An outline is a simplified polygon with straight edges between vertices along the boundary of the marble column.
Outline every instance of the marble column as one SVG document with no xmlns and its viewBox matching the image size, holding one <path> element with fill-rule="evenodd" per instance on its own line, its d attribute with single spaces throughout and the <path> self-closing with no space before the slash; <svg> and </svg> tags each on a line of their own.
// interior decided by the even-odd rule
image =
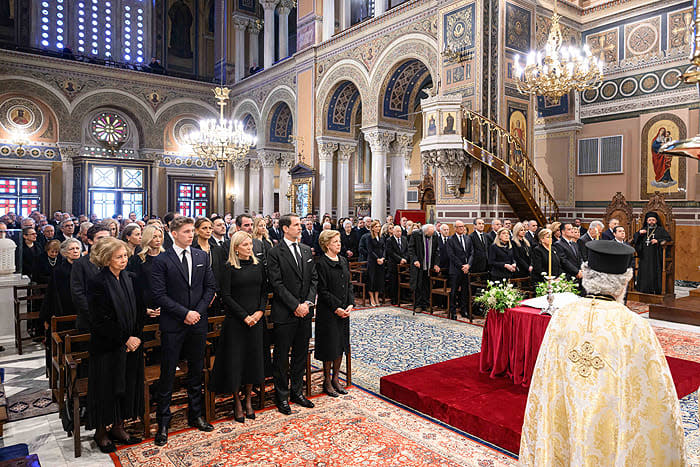
<svg viewBox="0 0 700 467">
<path fill-rule="evenodd" d="M 268 150 L 260 149 L 258 152 L 258 159 L 263 171 L 262 182 L 262 197 L 263 201 L 262 206 L 262 211 L 263 215 L 270 214 L 271 216 L 274 211 L 274 166 L 280 154 L 275 153 Z"/>
<path fill-rule="evenodd" d="M 264 68 L 266 69 L 272 66 L 275 60 L 274 29 L 274 25 L 275 17 L 274 13 L 278 2 L 277 0 L 259 0 L 264 10 Z"/>
<path fill-rule="evenodd" d="M 323 137 L 317 137 L 317 141 L 319 150 L 319 217 L 332 212 L 333 182 L 333 157 L 335 152 L 338 148 L 338 143 L 334 141 L 330 141 Z"/>
<path fill-rule="evenodd" d="M 233 214 L 236 215 L 243 213 L 245 209 L 245 192 L 246 170 L 248 163 L 247 158 L 233 163 L 234 169 L 234 186 L 232 191 L 235 197 L 234 199 Z"/>
<path fill-rule="evenodd" d="M 154 154 L 152 160 L 151 176 L 149 193 L 151 201 L 150 204 L 150 210 L 149 214 L 152 216 L 161 214 L 161 210 L 159 194 L 160 190 L 159 164 L 162 159 L 162 155 L 158 154 Z"/>
<path fill-rule="evenodd" d="M 288 153 L 282 152 L 279 161 L 280 166 L 279 185 L 279 209 L 282 214 L 293 212 L 293 208 L 290 201 L 291 201 L 287 196 L 290 186 L 290 180 L 291 182 L 289 171 L 294 164 L 295 157 L 293 153 Z"/>
<path fill-rule="evenodd" d="M 338 154 L 338 180 L 336 189 L 337 201 L 337 218 L 344 217 L 349 215 L 350 198 L 350 183 L 349 160 L 352 155 L 357 151 L 357 142 L 339 143 Z"/>
<path fill-rule="evenodd" d="M 73 199 L 74 159 L 80 156 L 81 150 L 81 144 L 65 144 L 59 143 L 59 147 L 62 163 L 62 203 L 61 210 L 73 211 Z"/>
<path fill-rule="evenodd" d="M 351 1 L 343 1 L 341 8 L 340 17 L 341 31 L 347 29 L 351 27 Z"/>
<path fill-rule="evenodd" d="M 279 43 L 279 60 L 283 59 L 289 56 L 288 40 L 289 30 L 288 24 L 289 22 L 289 14 L 293 6 L 293 1 L 289 0 L 281 0 L 277 10 L 278 11 L 279 25 L 279 35 L 278 39 Z"/>
<path fill-rule="evenodd" d="M 225 188 L 226 162 L 217 162 L 217 197 L 216 212 L 220 215 L 224 215 L 226 194 Z"/>
<path fill-rule="evenodd" d="M 335 32 L 335 0 L 323 0 L 323 37 L 323 41 L 329 40 L 333 36 Z"/>
<path fill-rule="evenodd" d="M 374 17 L 378 17 L 387 11 L 387 0 L 375 0 L 375 2 Z"/>
<path fill-rule="evenodd" d="M 249 163 L 249 212 L 254 212 L 259 213 L 260 209 L 259 198 L 260 200 L 260 169 L 261 165 L 259 160 L 252 159 Z"/>
<path fill-rule="evenodd" d="M 370 127 L 362 130 L 366 141 L 369 143 L 372 155 L 371 174 L 371 217 L 381 221 L 385 220 L 387 212 L 387 198 L 386 161 L 390 146 L 395 137 L 395 132 L 377 127 Z"/>
<path fill-rule="evenodd" d="M 239 17 L 233 17 L 233 23 L 235 31 L 235 63 L 234 76 L 235 82 L 238 82 L 245 77 L 245 31 L 249 21 L 245 18 Z"/>
<path fill-rule="evenodd" d="M 259 47 L 258 36 L 261 29 L 261 25 L 258 19 L 257 21 L 250 21 L 247 28 L 248 36 L 248 49 L 249 53 L 248 64 L 248 68 L 259 65 Z"/>
<path fill-rule="evenodd" d="M 397 209 L 406 209 L 407 205 L 407 189 L 406 170 L 409 166 L 410 158 L 413 147 L 413 132 L 397 132 L 395 141 L 392 145 L 392 152 L 390 160 L 391 168 L 391 173 L 390 188 L 391 192 L 390 205 L 390 214 L 394 215 Z"/>
</svg>

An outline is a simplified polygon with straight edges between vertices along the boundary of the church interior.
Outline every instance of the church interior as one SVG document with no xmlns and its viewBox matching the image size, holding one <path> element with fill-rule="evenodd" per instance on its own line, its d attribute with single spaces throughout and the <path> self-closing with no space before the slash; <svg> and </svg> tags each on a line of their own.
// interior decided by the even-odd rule
<svg viewBox="0 0 700 467">
<path fill-rule="evenodd" d="M 404 217 L 416 224 L 446 226 L 451 237 L 461 221 L 470 235 L 481 218 L 487 233 L 496 222 L 575 225 L 583 236 L 596 220 L 607 229 L 615 219 L 635 249 L 634 276 L 625 296 L 626 307 L 651 326 L 666 357 L 679 399 L 686 465 L 700 463 L 700 435 L 697 391 L 700 381 L 700 167 L 700 71 L 700 19 L 691 0 L 0 0 L 0 217 L 16 216 L 20 251 L 26 224 L 18 222 L 36 211 L 51 225 L 55 213 L 69 213 L 68 219 L 140 219 L 142 224 L 176 213 L 193 218 L 223 218 L 232 236 L 240 214 L 266 220 L 271 230 L 282 214 L 311 215 L 321 234 L 326 220 L 342 233 L 344 220 L 391 222 L 407 234 Z M 389 262 L 396 272 L 397 300 L 390 296 L 390 271 L 378 307 L 367 306 L 368 268 L 347 258 L 356 301 L 349 325 L 351 353 L 346 351 L 340 374 L 349 394 L 330 398 L 322 392 L 323 364 L 307 351 L 304 392 L 317 406 L 308 410 L 291 403 L 292 416 L 278 414 L 268 378 L 255 390 L 257 418 L 238 425 L 231 417 L 232 400 L 204 392 L 206 418 L 214 432 L 188 429 L 186 389 L 175 393 L 168 445 L 156 446 L 155 376 L 146 373 L 145 416 L 126 425 L 144 440 L 104 455 L 81 418 L 78 375 L 67 358 L 65 329 L 25 340 L 37 312 L 21 269 L 0 277 L 2 335 L 0 361 L 0 465 L 378 465 L 517 465 L 528 389 L 537 350 L 523 379 L 497 378 L 483 370 L 488 320 L 472 310 L 473 293 L 488 286 L 478 275 L 469 278 L 468 315 L 453 315 L 453 279 L 428 272 L 430 307 L 415 306 L 408 268 Z M 659 247 L 658 291 L 641 290 L 633 285 L 644 272 L 637 236 L 651 212 L 671 237 Z M 550 317 L 535 313 L 527 326 L 541 327 L 538 348 Z M 221 332 L 221 319 L 207 330 L 208 346 Z M 204 379 L 214 360 L 207 346 Z M 5 246 L 0 239 L 0 270 Z M 523 293 L 534 298 L 534 284 Z M 18 457 L 26 463 L 3 464 Z"/>
</svg>

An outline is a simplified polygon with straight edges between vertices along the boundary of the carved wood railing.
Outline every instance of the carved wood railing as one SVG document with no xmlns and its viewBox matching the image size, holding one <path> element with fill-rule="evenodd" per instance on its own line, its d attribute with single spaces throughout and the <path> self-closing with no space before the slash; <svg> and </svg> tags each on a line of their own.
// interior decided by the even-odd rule
<svg viewBox="0 0 700 467">
<path fill-rule="evenodd" d="M 542 180 L 521 144 L 519 139 L 493 121 L 466 108 L 462 108 L 463 115 L 462 124 L 462 134 L 464 142 L 464 150 L 471 156 L 500 174 L 516 187 L 522 197 L 522 202 L 528 206 L 531 213 L 528 217 L 535 216 L 541 226 L 558 218 L 559 214 L 559 207 L 553 196 Z"/>
</svg>

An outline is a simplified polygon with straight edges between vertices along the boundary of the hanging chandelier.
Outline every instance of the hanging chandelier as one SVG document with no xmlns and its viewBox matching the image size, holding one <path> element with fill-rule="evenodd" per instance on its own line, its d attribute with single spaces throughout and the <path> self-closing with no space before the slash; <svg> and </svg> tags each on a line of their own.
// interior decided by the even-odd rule
<svg viewBox="0 0 700 467">
<path fill-rule="evenodd" d="M 555 0 L 551 26 L 544 51 L 529 51 L 524 69 L 519 62 L 520 57 L 516 54 L 514 64 L 517 88 L 521 94 L 534 94 L 555 99 L 567 94 L 572 90 L 582 91 L 590 89 L 595 89 L 600 86 L 603 72 L 603 62 L 592 55 L 587 45 L 581 50 L 573 46 L 562 46 L 563 38 L 559 23 L 560 15 L 557 14 L 557 1 Z"/>
<path fill-rule="evenodd" d="M 211 162 L 222 165 L 228 162 L 233 162 L 244 159 L 248 152 L 257 143 L 257 138 L 245 133 L 242 122 L 224 118 L 224 109 L 229 97 L 230 89 L 226 87 L 215 87 L 214 92 L 217 104 L 220 108 L 220 114 L 218 119 L 207 119 L 199 121 L 199 130 L 189 134 L 187 142 L 191 149 L 192 153 L 204 162 Z"/>
</svg>

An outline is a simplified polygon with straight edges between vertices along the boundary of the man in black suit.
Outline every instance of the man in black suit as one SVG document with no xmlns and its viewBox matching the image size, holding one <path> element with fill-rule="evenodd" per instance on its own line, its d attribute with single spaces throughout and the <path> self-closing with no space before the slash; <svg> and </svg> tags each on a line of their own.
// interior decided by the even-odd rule
<svg viewBox="0 0 700 467">
<path fill-rule="evenodd" d="M 598 239 L 604 227 L 603 223 L 599 221 L 595 220 L 590 223 L 589 227 L 587 232 L 581 236 L 577 242 L 582 259 L 583 262 L 587 261 L 588 257 L 588 250 L 585 245 L 590 241 Z"/>
<path fill-rule="evenodd" d="M 76 261 L 72 265 L 70 277 L 70 290 L 73 303 L 77 311 L 76 327 L 81 330 L 89 330 L 87 288 L 89 279 L 95 276 L 99 271 L 98 266 L 91 262 L 89 253 L 82 256 Z M 89 250 L 100 239 L 110 235 L 109 228 L 103 224 L 98 224 L 90 227 L 87 231 L 86 238 Z"/>
<path fill-rule="evenodd" d="M 291 415 L 291 410 L 288 399 L 304 407 L 313 408 L 314 404 L 303 395 L 302 390 L 308 348 L 312 325 L 312 314 L 310 307 L 315 304 L 317 280 L 311 248 L 299 242 L 302 227 L 299 216 L 292 214 L 281 216 L 279 224 L 284 234 L 282 241 L 270 250 L 268 257 L 268 276 L 273 293 L 270 318 L 274 324 L 273 335 L 274 346 L 273 371 L 277 408 L 282 414 Z M 290 366 L 290 349 L 291 351 L 291 369 Z"/>
<path fill-rule="evenodd" d="M 455 222 L 455 233 L 447 242 L 446 252 L 449 258 L 449 270 L 451 291 L 449 316 L 453 319 L 456 319 L 457 304 L 459 300 L 459 314 L 464 317 L 467 315 L 466 311 L 469 305 L 468 300 L 468 292 L 469 282 L 468 275 L 474 256 L 474 250 L 470 239 L 466 232 L 466 227 L 464 223 L 459 220 Z"/>
<path fill-rule="evenodd" d="M 166 250 L 172 247 L 173 243 L 173 238 L 170 232 L 170 227 L 169 229 L 170 222 L 174 219 L 175 215 L 173 212 L 167 212 L 163 218 L 163 226 L 164 230 L 163 239 L 163 248 Z"/>
<path fill-rule="evenodd" d="M 484 232 L 485 222 L 479 218 L 474 221 L 475 230 L 469 235 L 473 249 L 473 259 L 470 268 L 470 272 L 475 273 L 482 273 L 488 271 L 488 241 Z"/>
<path fill-rule="evenodd" d="M 571 280 L 580 280 L 582 276 L 581 266 L 582 260 L 577 244 L 574 238 L 573 230 L 574 228 L 572 223 L 563 223 L 560 229 L 562 235 L 560 239 L 554 243 L 554 247 L 559 258 L 562 271 L 566 274 L 567 278 Z"/>
<path fill-rule="evenodd" d="M 62 242 L 69 238 L 74 238 L 74 232 L 75 226 L 72 220 L 70 219 L 63 220 L 60 227 L 59 231 L 56 233 L 55 238 Z"/>
<path fill-rule="evenodd" d="M 369 233 L 369 226 L 371 223 L 371 218 L 369 217 L 364 217 L 366 218 L 362 218 L 358 219 L 357 232 L 357 238 L 360 239 L 367 233 Z"/>
<path fill-rule="evenodd" d="M 387 260 L 389 275 L 389 292 L 392 305 L 400 305 L 399 294 L 399 279 L 397 265 L 408 264 L 408 240 L 402 237 L 402 229 L 400 225 L 393 226 L 392 234 L 387 240 L 385 246 L 386 251 L 385 256 Z"/>
<path fill-rule="evenodd" d="M 265 244 L 261 239 L 252 238 L 253 246 L 253 253 L 259 261 L 267 265 L 267 256 L 269 249 L 269 243 Z M 253 224 L 254 226 L 253 218 L 247 214 L 241 214 L 236 217 L 235 222 L 238 231 L 243 231 L 248 233 L 253 237 Z M 227 241 L 224 247 L 228 253 L 230 246 L 230 241 Z"/>
<path fill-rule="evenodd" d="M 498 230 L 502 229 L 502 224 L 500 220 L 498 219 L 493 219 L 491 225 L 491 229 L 486 236 L 487 240 L 488 240 L 487 247 L 488 248 L 495 240 Z"/>
<path fill-rule="evenodd" d="M 538 236 L 538 225 L 536 220 L 530 220 L 527 226 L 528 231 L 525 236 L 532 248 L 538 245 L 539 241 Z"/>
<path fill-rule="evenodd" d="M 283 238 L 283 234 L 279 226 L 279 219 L 273 219 L 272 225 L 268 230 L 269 235 L 270 239 L 273 243 L 273 245 L 277 245 Z"/>
<path fill-rule="evenodd" d="M 314 224 L 312 219 L 308 215 L 304 223 L 306 227 L 302 230 L 301 237 L 301 243 L 307 246 L 311 249 L 313 255 L 318 254 L 317 245 L 318 238 L 319 234 L 314 228 Z"/>
<path fill-rule="evenodd" d="M 438 240 L 438 245 L 440 257 L 440 261 L 439 266 L 443 275 L 447 276 L 449 272 L 450 264 L 450 259 L 448 255 L 447 248 L 447 243 L 450 237 L 449 233 L 450 229 L 448 224 L 442 223 L 436 233 Z"/>
<path fill-rule="evenodd" d="M 416 231 L 411 235 L 411 239 L 409 245 L 409 259 L 412 265 L 410 282 L 411 286 L 415 293 L 414 310 L 420 312 L 426 309 L 430 311 L 430 296 L 431 292 L 430 277 L 430 271 L 440 272 L 439 264 L 440 260 L 438 241 L 435 234 L 435 228 L 433 224 L 424 224 L 421 229 Z"/>
<path fill-rule="evenodd" d="M 615 236 L 614 232 L 616 227 L 619 226 L 619 220 L 615 218 L 611 218 L 608 225 L 609 228 L 603 232 L 602 231 L 601 239 L 604 240 L 615 240 Z"/>
<path fill-rule="evenodd" d="M 179 216 L 170 221 L 170 230 L 173 237 L 173 246 L 153 259 L 152 282 L 152 294 L 155 304 L 161 308 L 160 320 L 161 342 L 161 369 L 158 393 L 157 419 L 158 429 L 155 439 L 155 444 L 163 447 L 167 442 L 169 424 L 172 417 L 170 409 L 172 390 L 177 365 L 181 355 L 187 361 L 188 371 L 186 382 L 189 406 L 188 422 L 190 426 L 206 432 L 212 431 L 213 427 L 202 417 L 203 407 L 202 380 L 208 318 L 207 310 L 214 297 L 216 284 L 207 253 L 201 250 L 190 247 L 194 234 L 194 218 Z"/>
<path fill-rule="evenodd" d="M 209 243 L 217 246 L 224 247 L 228 239 L 226 235 L 227 226 L 224 220 L 221 216 L 215 215 L 217 216 L 212 216 L 212 235 Z M 228 253 L 228 250 L 225 251 Z"/>
</svg>

